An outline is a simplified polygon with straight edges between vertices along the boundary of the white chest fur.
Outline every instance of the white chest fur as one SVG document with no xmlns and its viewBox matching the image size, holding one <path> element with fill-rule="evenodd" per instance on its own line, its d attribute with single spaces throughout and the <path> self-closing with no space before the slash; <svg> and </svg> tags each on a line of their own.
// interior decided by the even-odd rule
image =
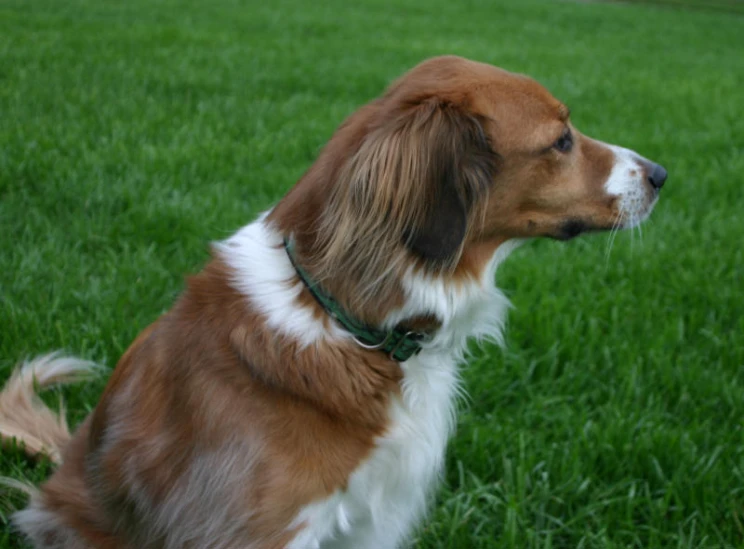
<svg viewBox="0 0 744 549">
<path fill-rule="evenodd" d="M 325 500 L 306 507 L 297 518 L 296 524 L 305 523 L 308 527 L 301 532 L 289 547 L 293 549 L 327 548 L 340 549 L 383 549 L 397 547 L 424 513 L 428 498 L 442 468 L 445 447 L 453 422 L 452 406 L 457 387 L 456 364 L 452 357 L 441 357 L 425 351 L 403 364 L 405 376 L 403 384 L 402 398 L 394 400 L 390 410 L 391 424 L 387 433 L 376 441 L 376 447 L 369 458 L 353 473 L 346 491 L 337 493 Z"/>
</svg>

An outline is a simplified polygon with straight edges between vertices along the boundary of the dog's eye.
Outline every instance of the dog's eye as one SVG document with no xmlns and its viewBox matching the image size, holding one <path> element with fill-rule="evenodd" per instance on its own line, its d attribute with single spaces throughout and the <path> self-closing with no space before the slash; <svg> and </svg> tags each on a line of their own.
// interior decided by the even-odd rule
<svg viewBox="0 0 744 549">
<path fill-rule="evenodd" d="M 553 148 L 562 153 L 568 153 L 572 148 L 573 144 L 573 140 L 571 132 L 567 129 L 561 136 L 553 145 Z"/>
</svg>

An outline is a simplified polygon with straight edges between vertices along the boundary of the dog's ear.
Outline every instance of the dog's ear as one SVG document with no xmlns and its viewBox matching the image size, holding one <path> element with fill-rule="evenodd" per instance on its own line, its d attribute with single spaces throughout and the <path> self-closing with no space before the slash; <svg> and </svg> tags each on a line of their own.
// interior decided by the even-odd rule
<svg viewBox="0 0 744 549">
<path fill-rule="evenodd" d="M 495 175 L 498 156 L 493 150 L 479 120 L 463 108 L 434 98 L 392 107 L 380 101 L 349 121 L 341 138 L 351 140 L 356 135 L 359 140 L 353 152 L 338 165 L 329 157 L 329 177 L 336 182 L 331 188 L 317 233 L 321 251 L 318 271 L 327 276 L 342 268 L 353 277 L 377 280 L 390 274 L 392 251 L 402 246 L 428 261 L 442 267 L 452 267 L 458 261 L 473 209 L 487 194 Z M 376 268 L 383 272 L 373 274 Z"/>
<path fill-rule="evenodd" d="M 468 218 L 477 200 L 486 194 L 494 178 L 497 158 L 479 121 L 456 106 L 430 100 L 418 107 L 413 114 L 415 120 L 411 127 L 410 145 L 416 148 L 419 165 L 413 170 L 411 175 L 420 178 L 424 195 L 419 197 L 422 202 L 421 215 L 411 221 L 403 236 L 406 244 L 412 251 L 425 258 L 437 262 L 446 262 L 457 256 L 468 229 Z"/>
</svg>

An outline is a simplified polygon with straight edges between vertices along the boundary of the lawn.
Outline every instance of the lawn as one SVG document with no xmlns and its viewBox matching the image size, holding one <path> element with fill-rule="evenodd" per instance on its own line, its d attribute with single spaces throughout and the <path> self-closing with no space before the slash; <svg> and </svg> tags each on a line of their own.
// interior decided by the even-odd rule
<svg viewBox="0 0 744 549">
<path fill-rule="evenodd" d="M 667 166 L 670 176 L 657 209 L 641 232 L 619 234 L 611 248 L 607 235 L 583 237 L 569 243 L 536 241 L 517 251 L 496 276 L 514 303 L 505 348 L 477 348 L 463 372 L 470 398 L 461 405 L 457 434 L 449 448 L 446 477 L 428 521 L 415 536 L 415 548 L 744 547 L 744 255 L 740 241 L 744 232 L 744 15 L 735 5 L 731 10 L 548 0 L 385 2 L 378 0 L 303 2 L 296 0 L 243 3 L 233 1 L 0 0 L 0 381 L 21 358 L 59 348 L 113 366 L 137 333 L 170 306 L 190 274 L 206 262 L 209 241 L 222 239 L 275 202 L 296 181 L 343 118 L 376 95 L 396 76 L 429 55 L 454 53 L 533 75 L 571 106 L 574 123 L 587 134 L 629 147 Z M 93 407 L 105 383 L 105 379 L 50 394 L 51 403 L 64 395 L 74 425 Z M 0 474 L 42 480 L 51 470 L 10 449 L 1 450 Z M 23 500 L 8 494 L 0 496 L 0 548 L 22 547 L 8 529 L 9 510 Z"/>
</svg>

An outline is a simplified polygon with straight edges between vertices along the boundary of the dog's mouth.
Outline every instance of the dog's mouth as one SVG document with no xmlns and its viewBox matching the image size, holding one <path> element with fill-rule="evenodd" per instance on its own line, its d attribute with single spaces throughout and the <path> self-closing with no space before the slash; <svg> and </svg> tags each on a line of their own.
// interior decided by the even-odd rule
<svg viewBox="0 0 744 549">
<path fill-rule="evenodd" d="M 599 231 L 604 229 L 602 229 L 591 225 L 583 220 L 577 219 L 569 219 L 560 224 L 556 233 L 550 236 L 558 240 L 566 241 L 570 240 L 586 232 L 593 231 Z"/>
<path fill-rule="evenodd" d="M 549 236 L 555 239 L 562 241 L 567 241 L 575 238 L 585 233 L 594 232 L 601 232 L 613 230 L 615 228 L 622 227 L 622 224 L 617 224 L 614 226 L 601 226 L 579 219 L 568 219 L 559 225 L 557 231 Z"/>
</svg>

